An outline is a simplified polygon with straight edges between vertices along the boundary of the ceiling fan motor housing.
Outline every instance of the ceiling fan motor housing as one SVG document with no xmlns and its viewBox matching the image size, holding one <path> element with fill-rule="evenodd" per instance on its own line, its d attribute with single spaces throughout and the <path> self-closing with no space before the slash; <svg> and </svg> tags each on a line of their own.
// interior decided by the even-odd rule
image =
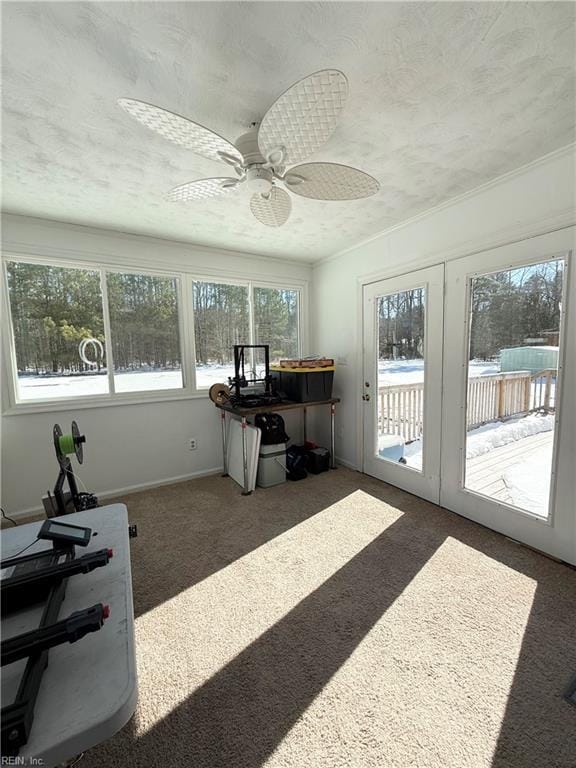
<svg viewBox="0 0 576 768">
<path fill-rule="evenodd" d="M 248 186 L 253 193 L 268 194 L 272 187 L 273 171 L 267 168 L 262 167 L 266 161 L 259 150 L 258 141 L 258 130 L 256 126 L 250 131 L 244 134 L 238 138 L 235 144 L 236 148 L 242 155 L 246 169 L 246 181 Z"/>
<path fill-rule="evenodd" d="M 257 164 L 265 164 L 265 159 L 260 152 L 258 144 L 258 130 L 255 128 L 239 137 L 235 142 L 235 146 L 242 156 L 246 166 Z"/>
</svg>

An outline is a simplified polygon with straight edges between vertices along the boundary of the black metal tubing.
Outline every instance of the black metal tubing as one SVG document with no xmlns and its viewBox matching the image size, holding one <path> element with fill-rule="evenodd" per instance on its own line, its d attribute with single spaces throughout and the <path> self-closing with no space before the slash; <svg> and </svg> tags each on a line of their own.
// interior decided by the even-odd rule
<svg viewBox="0 0 576 768">
<path fill-rule="evenodd" d="M 263 381 L 265 382 L 265 392 L 270 395 L 271 391 L 272 376 L 270 376 L 269 345 L 233 345 L 235 373 L 234 379 L 231 380 L 234 386 L 235 394 L 237 397 L 241 397 L 240 389 L 248 384 Z M 255 378 L 246 379 L 245 374 L 245 349 L 264 349 L 265 361 L 265 375 L 263 379 Z"/>
<path fill-rule="evenodd" d="M 3 756 L 12 756 L 17 755 L 20 749 L 28 740 L 34 717 L 34 708 L 41 682 L 43 673 L 48 663 L 48 649 L 33 654 L 28 659 L 14 702 L 2 708 L 1 713 L 1 748 Z M 60 608 L 64 600 L 66 589 L 66 579 L 52 586 L 40 621 L 39 629 L 56 622 Z"/>
<path fill-rule="evenodd" d="M 71 643 L 75 642 L 91 632 L 97 631 L 102 627 L 107 614 L 107 609 L 100 602 L 91 607 L 73 613 L 66 618 L 57 622 L 13 637 L 1 642 L 1 667 L 67 642 Z"/>
<path fill-rule="evenodd" d="M 111 549 L 102 549 L 76 558 L 71 558 L 62 563 L 57 563 L 40 568 L 34 571 L 12 576 L 2 580 L 0 591 L 2 599 L 2 615 L 12 612 L 41 600 L 46 589 L 65 578 L 82 573 L 88 573 L 97 568 L 107 565 L 111 556 Z M 6 567 L 6 562 L 16 565 L 19 558 L 15 558 L 10 561 L 3 562 L 1 567 Z M 39 552 L 36 557 L 46 556 L 46 552 Z M 57 550 L 63 554 L 67 550 Z M 30 555 L 27 560 L 33 559 Z"/>
<path fill-rule="evenodd" d="M 67 550 L 60 549 L 56 550 L 52 548 L 46 548 L 46 549 L 30 554 L 5 559 L 0 562 L 0 567 L 3 569 L 7 568 L 38 559 L 42 557 L 51 556 L 54 563 L 57 563 L 62 556 L 69 554 L 73 554 L 71 549 Z"/>
</svg>

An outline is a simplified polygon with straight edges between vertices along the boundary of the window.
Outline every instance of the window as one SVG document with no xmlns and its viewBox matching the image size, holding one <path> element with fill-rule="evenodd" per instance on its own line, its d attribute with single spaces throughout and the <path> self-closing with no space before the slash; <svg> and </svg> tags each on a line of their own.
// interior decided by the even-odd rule
<svg viewBox="0 0 576 768">
<path fill-rule="evenodd" d="M 248 280 L 229 282 L 199 279 L 183 273 L 174 275 L 135 272 L 130 269 L 43 263 L 33 263 L 25 257 L 23 261 L 5 260 L 5 268 L 13 333 L 14 403 L 41 405 L 56 400 L 96 397 L 105 401 L 139 394 L 173 397 L 176 392 L 186 395 L 209 388 L 215 382 L 225 382 L 234 375 L 233 348 L 236 344 L 269 345 L 271 362 L 300 356 L 300 288 L 257 285 Z M 261 377 L 265 355 L 254 352 L 246 358 L 251 371 Z M 191 292 L 182 292 L 183 283 L 191 286 Z M 187 374 L 195 369 L 195 384 Z"/>
<path fill-rule="evenodd" d="M 250 344 L 249 295 L 249 286 L 206 282 L 193 282 L 193 300 L 196 366 L 196 388 L 207 388 L 214 383 L 227 382 L 228 378 L 234 375 L 233 348 L 235 344 Z"/>
<path fill-rule="evenodd" d="M 12 262 L 8 262 L 7 272 L 17 371 L 17 385 L 19 400 L 29 401 L 88 395 L 106 394 L 108 390 L 101 288 L 99 271 Z"/>
<path fill-rule="evenodd" d="M 131 392 L 183 388 L 178 309 L 178 281 L 174 278 L 126 273 L 109 273 L 106 275 L 114 373 L 114 387 L 116 392 Z"/>
<path fill-rule="evenodd" d="M 234 344 L 266 344 L 270 346 L 270 362 L 285 358 L 298 357 L 300 348 L 299 327 L 299 291 L 295 289 L 285 289 L 259 286 L 193 281 L 193 300 L 196 364 L 196 388 L 203 389 L 220 382 L 226 383 L 234 374 L 233 349 Z M 264 354 L 255 353 L 248 356 L 251 368 L 257 377 L 263 374 Z"/>
<path fill-rule="evenodd" d="M 557 386 L 562 295 L 565 277 L 565 263 L 562 258 L 476 276 L 470 280 L 469 362 L 466 432 L 465 488 L 544 518 L 548 518 L 552 475 Z"/>
<path fill-rule="evenodd" d="M 299 352 L 298 291 L 260 287 L 254 287 L 253 291 L 254 313 L 254 328 L 255 344 L 268 344 L 270 348 L 270 361 L 276 361 L 283 359 L 298 358 Z"/>
</svg>

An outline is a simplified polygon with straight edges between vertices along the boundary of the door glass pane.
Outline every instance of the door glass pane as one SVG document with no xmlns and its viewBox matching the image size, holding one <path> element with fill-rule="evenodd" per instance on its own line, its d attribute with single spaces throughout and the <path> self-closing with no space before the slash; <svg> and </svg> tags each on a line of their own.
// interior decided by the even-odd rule
<svg viewBox="0 0 576 768">
<path fill-rule="evenodd" d="M 425 314 L 426 289 L 422 287 L 379 297 L 377 301 L 378 347 L 377 455 L 382 459 L 402 464 L 422 472 L 424 394 Z"/>
<path fill-rule="evenodd" d="M 155 391 L 183 388 L 178 311 L 178 286 L 176 278 L 127 273 L 110 273 L 106 275 L 113 355 L 115 388 L 117 392 Z"/>
<path fill-rule="evenodd" d="M 193 300 L 196 366 L 196 385 L 199 389 L 208 388 L 214 383 L 228 383 L 228 377 L 234 377 L 233 345 L 238 344 L 250 344 L 249 304 L 248 286 L 198 281 L 193 283 Z"/>
<path fill-rule="evenodd" d="M 469 328 L 469 361 L 467 391 L 465 488 L 545 518 L 549 515 L 549 506 L 558 370 L 561 305 L 565 267 L 564 260 L 554 260 L 475 277 L 471 281 L 471 296 Z"/>
<path fill-rule="evenodd" d="M 108 383 L 106 367 L 102 302 L 99 272 L 82 269 L 57 267 L 19 262 L 8 262 L 7 272 L 14 343 L 16 356 L 18 397 L 23 401 L 28 401 L 108 394 Z"/>
</svg>

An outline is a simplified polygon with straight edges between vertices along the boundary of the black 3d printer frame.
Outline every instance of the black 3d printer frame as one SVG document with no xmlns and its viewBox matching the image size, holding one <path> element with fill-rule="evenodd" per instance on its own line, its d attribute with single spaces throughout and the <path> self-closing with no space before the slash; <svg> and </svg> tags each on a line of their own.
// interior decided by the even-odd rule
<svg viewBox="0 0 576 768">
<path fill-rule="evenodd" d="M 28 741 L 34 718 L 34 710 L 43 675 L 48 663 L 49 648 L 65 642 L 74 642 L 89 632 L 100 630 L 109 611 L 102 603 L 77 612 L 58 623 L 58 616 L 65 597 L 68 578 L 74 574 L 87 573 L 94 569 L 108 564 L 113 551 L 105 549 L 76 558 L 74 546 L 65 548 L 56 546 L 51 550 L 44 550 L 38 553 L 5 559 L 1 564 L 2 569 L 17 566 L 40 559 L 48 559 L 48 564 L 34 572 L 11 576 L 2 580 L 2 614 L 6 614 L 15 606 L 19 609 L 35 602 L 43 602 L 44 606 L 37 629 L 3 641 L 1 645 L 2 666 L 23 658 L 27 658 L 13 702 L 1 708 L 1 748 L 3 756 L 14 757 Z"/>
<path fill-rule="evenodd" d="M 229 380 L 234 389 L 234 395 L 238 398 L 242 398 L 240 389 L 254 383 L 264 382 L 266 395 L 272 395 L 272 379 L 270 372 L 269 345 L 246 345 L 234 345 L 233 349 L 234 357 L 235 377 Z M 253 378 L 247 379 L 245 375 L 245 350 L 263 349 L 265 360 L 265 374 L 263 378 Z"/>
</svg>

